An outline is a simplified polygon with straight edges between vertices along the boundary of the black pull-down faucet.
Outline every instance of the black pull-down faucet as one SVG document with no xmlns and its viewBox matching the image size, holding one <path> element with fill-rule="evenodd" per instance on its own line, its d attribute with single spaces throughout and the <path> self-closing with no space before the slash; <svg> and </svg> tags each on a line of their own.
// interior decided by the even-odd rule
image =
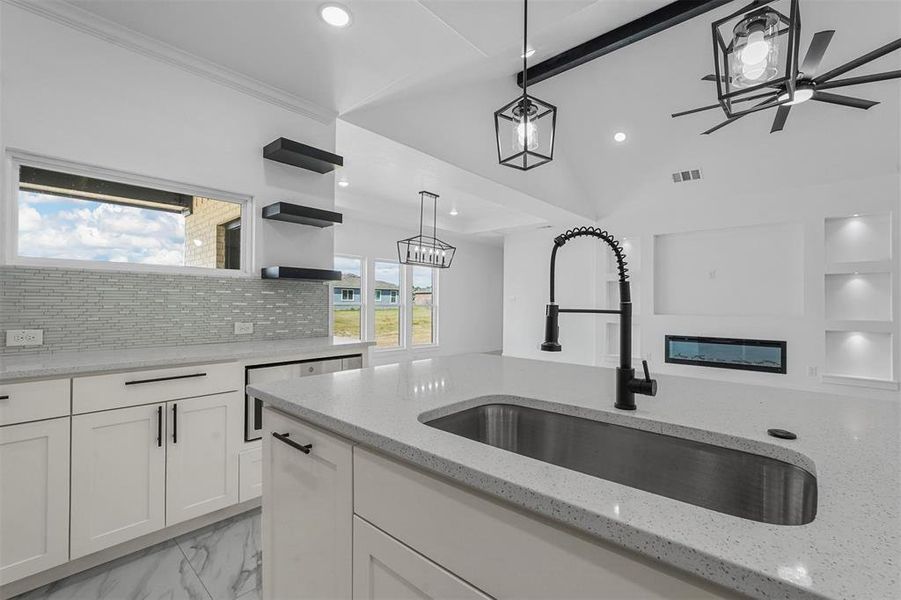
<svg viewBox="0 0 901 600">
<path fill-rule="evenodd" d="M 579 227 L 568 231 L 555 238 L 550 260 L 550 302 L 547 306 L 546 315 L 545 340 L 540 347 L 542 351 L 558 352 L 562 349 L 558 339 L 559 335 L 558 314 L 563 313 L 619 314 L 620 346 L 620 360 L 616 372 L 616 395 L 615 408 L 625 410 L 636 410 L 635 394 L 655 396 L 657 391 L 657 381 L 650 378 L 647 361 L 643 361 L 644 379 L 635 379 L 635 369 L 631 366 L 632 340 L 632 311 L 631 292 L 624 252 L 621 244 L 606 231 L 591 227 Z M 606 309 L 570 309 L 560 308 L 555 302 L 555 265 L 557 250 L 574 237 L 596 237 L 606 243 L 615 255 L 619 277 L 620 310 Z"/>
</svg>

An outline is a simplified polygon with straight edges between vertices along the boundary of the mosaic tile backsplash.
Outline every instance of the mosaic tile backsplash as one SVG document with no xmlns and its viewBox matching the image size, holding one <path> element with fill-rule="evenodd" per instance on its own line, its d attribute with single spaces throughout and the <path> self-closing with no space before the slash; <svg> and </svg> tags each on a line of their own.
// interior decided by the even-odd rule
<svg viewBox="0 0 901 600">
<path fill-rule="evenodd" d="M 128 348 L 222 342 L 318 337 L 328 335 L 329 312 L 328 285 L 317 282 L 282 281 L 245 278 L 52 268 L 0 267 L 0 355 L 69 350 Z M 44 329 L 44 345 L 35 347 L 5 347 L 5 331 L 9 329 Z M 234 335 L 235 321 L 254 323 L 254 334 Z"/>
</svg>

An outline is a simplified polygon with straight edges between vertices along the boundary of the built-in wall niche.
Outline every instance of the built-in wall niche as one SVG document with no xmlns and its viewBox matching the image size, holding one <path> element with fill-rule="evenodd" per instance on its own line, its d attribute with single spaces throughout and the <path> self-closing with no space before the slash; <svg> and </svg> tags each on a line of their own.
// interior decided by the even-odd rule
<svg viewBox="0 0 901 600">
<path fill-rule="evenodd" d="M 893 337 L 896 327 L 894 323 L 892 289 L 893 266 L 891 214 L 855 214 L 825 219 L 825 283 L 824 287 L 825 371 L 823 378 L 825 382 L 850 384 L 881 388 L 898 389 L 894 380 Z"/>
<path fill-rule="evenodd" d="M 828 321 L 867 321 L 886 322 L 892 320 L 892 288 L 891 273 L 885 272 L 865 273 L 860 272 L 844 274 L 826 274 L 825 279 L 825 316 Z"/>
<path fill-rule="evenodd" d="M 855 215 L 844 217 L 828 218 L 825 222 L 825 255 L 827 265 L 841 265 L 845 263 L 884 262 L 892 261 L 891 214 L 878 214 L 876 215 Z"/>
<path fill-rule="evenodd" d="M 834 376 L 881 381 L 891 381 L 893 377 L 892 337 L 890 333 L 851 331 L 827 331 L 825 343 L 826 349 L 826 368 L 830 376 Z"/>
</svg>

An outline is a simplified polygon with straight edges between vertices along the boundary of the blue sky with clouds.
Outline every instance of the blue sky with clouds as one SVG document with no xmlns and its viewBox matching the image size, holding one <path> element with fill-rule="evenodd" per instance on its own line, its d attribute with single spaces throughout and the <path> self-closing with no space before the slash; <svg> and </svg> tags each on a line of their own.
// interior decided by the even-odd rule
<svg viewBox="0 0 901 600">
<path fill-rule="evenodd" d="M 18 252 L 20 256 L 166 265 L 185 265 L 185 231 L 183 215 L 160 211 L 56 196 L 26 191 L 19 191 L 19 221 Z"/>
</svg>

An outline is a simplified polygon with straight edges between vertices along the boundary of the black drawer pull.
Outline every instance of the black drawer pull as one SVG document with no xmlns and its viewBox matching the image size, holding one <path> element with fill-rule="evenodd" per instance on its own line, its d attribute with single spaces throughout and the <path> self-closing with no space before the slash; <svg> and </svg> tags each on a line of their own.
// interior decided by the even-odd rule
<svg viewBox="0 0 901 600">
<path fill-rule="evenodd" d="M 281 434 L 273 432 L 273 437 L 302 452 L 309 455 L 313 444 L 302 445 L 289 439 L 289 433 Z"/>
<path fill-rule="evenodd" d="M 9 399 L 9 395 L 2 395 L 1 397 L 0 395 L 0 400 L 5 400 Z"/>
<path fill-rule="evenodd" d="M 174 403 L 172 407 L 173 425 L 173 431 L 172 440 L 173 444 L 177 444 L 177 422 L 178 424 L 177 415 L 177 403 Z"/>
<path fill-rule="evenodd" d="M 185 379 L 201 377 L 206 376 L 206 373 L 194 373 L 196 374 L 183 375 L 166 377 L 149 379 L 129 381 L 124 382 L 126 386 L 131 385 L 143 384 Z"/>
<path fill-rule="evenodd" d="M 158 447 L 162 447 L 163 429 L 163 408 L 160 404 L 157 408 L 158 424 L 158 433 L 157 437 Z"/>
</svg>

